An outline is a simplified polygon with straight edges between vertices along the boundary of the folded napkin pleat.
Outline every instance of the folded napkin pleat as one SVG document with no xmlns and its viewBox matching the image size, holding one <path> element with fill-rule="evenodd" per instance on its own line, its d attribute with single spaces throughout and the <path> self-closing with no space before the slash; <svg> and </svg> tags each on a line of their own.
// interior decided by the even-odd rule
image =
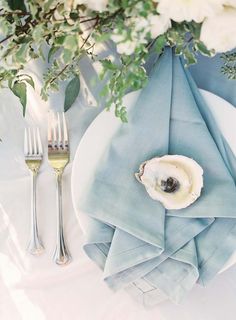
<svg viewBox="0 0 236 320">
<path fill-rule="evenodd" d="M 236 180 L 236 165 L 235 156 L 230 148 L 228 144 L 225 140 L 217 126 L 216 122 L 209 108 L 208 109 L 202 97 L 199 93 L 199 91 L 189 72 L 185 71 L 186 77 L 187 79 L 193 95 L 198 107 L 198 109 L 201 114 L 202 118 L 203 118 L 208 129 L 218 148 L 226 166 L 234 180 L 235 182 Z"/>
<path fill-rule="evenodd" d="M 165 248 L 161 251 L 156 247 L 144 242 L 139 242 L 139 240 L 129 235 L 125 235 L 116 229 L 115 235 L 112 241 L 112 245 L 109 251 L 104 272 L 104 278 L 110 287 L 117 290 L 125 286 L 132 281 L 136 281 L 141 277 L 145 276 L 147 273 L 152 271 L 174 254 L 194 237 L 200 233 L 214 221 L 213 219 L 192 219 L 182 219 L 175 217 L 168 217 L 166 220 L 166 239 Z M 133 247 L 127 247 L 132 243 Z M 195 251 L 191 254 L 195 255 Z"/>
<path fill-rule="evenodd" d="M 157 154 L 163 155 L 168 153 L 169 137 L 169 125 L 171 101 L 171 95 L 165 96 L 164 92 L 170 92 L 172 87 L 172 54 L 170 51 L 155 67 L 152 73 L 153 82 L 149 82 L 146 88 L 140 92 L 135 103 L 129 107 L 129 117 L 130 121 L 128 126 L 122 126 L 116 136 L 113 140 L 102 161 L 107 170 L 103 170 L 103 166 L 99 169 L 94 180 L 91 179 L 92 187 L 98 186 L 97 192 L 91 192 L 88 203 L 84 196 L 81 200 L 81 207 L 83 207 L 83 199 L 86 203 L 86 210 L 92 217 L 97 218 L 97 210 L 100 212 L 98 219 L 109 223 L 118 227 L 123 230 L 144 241 L 163 248 L 164 244 L 164 234 L 165 210 L 162 205 L 149 199 L 148 197 L 143 198 L 143 187 L 136 182 L 134 174 L 142 161 Z M 94 211 L 94 204 L 100 201 L 103 194 L 107 195 L 101 205 Z M 143 212 L 146 212 L 145 219 L 149 223 L 143 228 Z M 125 154 L 123 150 L 128 147 L 130 151 Z M 160 77 L 163 78 L 163 82 L 159 81 Z M 131 157 L 130 154 L 135 154 L 135 157 Z M 146 140 L 146 135 L 151 138 Z M 164 110 L 160 114 L 160 108 Z M 138 193 L 141 197 L 136 197 Z M 155 86 L 155 92 L 152 91 Z M 153 113 L 153 105 L 155 109 Z"/>
<path fill-rule="evenodd" d="M 107 255 L 109 251 L 110 244 L 112 241 L 115 229 L 112 227 L 97 220 L 86 217 L 86 230 L 84 230 L 84 231 L 86 238 L 86 244 L 84 245 L 84 249 L 87 255 L 93 260 L 94 260 L 101 269 L 105 269 L 104 268 L 106 261 Z"/>
<path fill-rule="evenodd" d="M 173 67 L 174 71 L 172 95 L 171 123 L 170 128 L 170 154 L 182 154 L 196 160 L 202 167 L 204 171 L 204 188 L 201 197 L 201 201 L 197 201 L 191 206 L 183 210 L 169 210 L 167 214 L 172 215 L 179 215 L 189 217 L 215 217 L 219 216 L 236 217 L 235 201 L 232 201 L 236 193 L 235 184 L 230 172 L 225 164 L 225 160 L 220 152 L 217 144 L 212 135 L 213 133 L 210 129 L 212 126 L 207 127 L 208 119 L 213 119 L 208 108 L 208 118 L 206 111 L 207 107 L 199 97 L 197 101 L 196 98 L 199 94 L 197 87 L 190 86 L 186 73 L 179 59 L 175 59 Z M 224 207 L 228 201 L 227 211 L 222 214 Z M 219 135 L 217 141 L 221 141 Z M 217 127 L 214 122 L 213 127 Z M 207 209 L 211 206 L 211 210 Z"/>
<path fill-rule="evenodd" d="M 202 285 L 206 285 L 221 269 L 227 261 L 235 251 L 236 247 L 236 223 L 235 219 L 229 219 L 217 218 L 210 228 L 205 232 L 199 235 L 196 239 L 196 244 L 198 252 L 199 266 L 199 281 Z"/>
<path fill-rule="evenodd" d="M 187 247 L 182 249 L 177 254 L 166 260 L 157 268 L 147 275 L 144 279 L 151 283 L 161 290 L 168 298 L 175 302 L 181 301 L 183 297 L 192 287 L 197 280 L 199 275 L 198 268 L 194 263 L 196 260 L 195 251 L 193 241 L 189 241 L 191 242 L 185 246 Z"/>
<path fill-rule="evenodd" d="M 205 284 L 216 274 L 235 250 L 236 236 L 236 189 L 235 185 L 236 169 L 236 159 L 220 132 L 210 111 L 201 96 L 195 84 L 179 58 L 174 56 L 171 49 L 166 49 L 153 68 L 147 86 L 135 94 L 136 98 L 127 104 L 129 123 L 119 127 L 98 166 L 91 175 L 80 197 L 81 218 L 86 222 L 85 226 L 86 242 L 84 248 L 89 257 L 103 269 L 103 278 L 110 287 L 115 290 L 125 287 L 136 296 L 141 296 L 148 306 L 165 298 L 179 302 L 193 286 L 197 282 Z M 150 198 L 142 185 L 133 177 L 142 162 L 153 157 L 166 154 L 178 154 L 193 158 L 201 165 L 204 171 L 204 187 L 200 198 L 189 207 L 179 210 L 167 210 L 158 202 Z"/>
</svg>

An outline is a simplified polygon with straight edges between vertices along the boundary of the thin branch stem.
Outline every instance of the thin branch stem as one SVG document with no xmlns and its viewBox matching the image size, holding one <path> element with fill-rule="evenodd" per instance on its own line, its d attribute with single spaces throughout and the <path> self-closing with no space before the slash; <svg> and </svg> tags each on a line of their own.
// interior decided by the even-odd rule
<svg viewBox="0 0 236 320">
<path fill-rule="evenodd" d="M 88 53 L 89 51 L 89 50 L 94 48 L 95 47 L 95 43 L 93 43 L 90 47 L 86 49 L 87 51 Z"/>
<path fill-rule="evenodd" d="M 80 23 L 83 23 L 96 20 L 97 21 L 99 17 L 97 15 L 96 17 L 90 18 L 80 21 Z"/>
<path fill-rule="evenodd" d="M 3 17 L 11 15 L 24 16 L 22 17 L 27 16 L 31 16 L 31 13 L 27 12 L 11 12 L 5 11 L 4 13 L 0 15 L 0 17 Z M 3 10 L 2 8 L 0 11 Z"/>
<path fill-rule="evenodd" d="M 13 34 L 11 34 L 9 35 L 0 41 L 0 44 L 6 41 L 15 35 Z"/>
<path fill-rule="evenodd" d="M 66 64 L 63 68 L 54 78 L 50 80 L 50 84 L 54 82 L 67 68 L 69 65 L 70 64 Z"/>
<path fill-rule="evenodd" d="M 93 30 L 92 33 L 91 31 L 85 39 L 81 47 L 80 46 L 80 50 L 83 49 L 83 48 L 89 39 L 92 34 Z M 91 28 L 95 29 L 99 21 L 99 17 L 97 16 L 95 24 L 90 28 L 91 30 Z"/>
<path fill-rule="evenodd" d="M 83 48 L 87 42 L 91 35 L 91 32 L 85 39 L 81 47 L 80 46 L 80 50 L 83 49 Z"/>
<path fill-rule="evenodd" d="M 54 82 L 69 66 L 71 64 L 66 64 L 60 72 L 52 79 L 51 78 L 50 84 Z M 87 37 L 85 39 L 81 47 L 80 48 L 81 51 L 85 45 L 90 37 L 92 33 L 93 32 L 89 33 Z M 98 17 L 97 15 L 97 19 L 93 27 L 94 29 L 98 23 L 99 19 L 98 21 Z"/>
</svg>

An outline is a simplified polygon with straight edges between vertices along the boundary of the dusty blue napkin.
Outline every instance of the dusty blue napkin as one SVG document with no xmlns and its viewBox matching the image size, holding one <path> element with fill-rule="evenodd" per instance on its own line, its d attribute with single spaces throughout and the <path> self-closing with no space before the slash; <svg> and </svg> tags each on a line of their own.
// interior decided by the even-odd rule
<svg viewBox="0 0 236 320">
<path fill-rule="evenodd" d="M 218 54 L 214 57 L 210 57 L 198 55 L 198 60 L 197 64 L 191 66 L 190 71 L 198 87 L 209 91 L 223 98 L 228 101 L 236 107 L 236 81 L 228 79 L 229 78 L 220 71 L 223 65 L 223 59 L 221 58 L 222 54 Z"/>
<path fill-rule="evenodd" d="M 129 123 L 120 127 L 96 169 L 79 202 L 80 208 L 87 220 L 86 227 L 86 242 L 84 248 L 89 257 L 103 269 L 104 279 L 110 287 L 116 290 L 127 286 L 132 293 L 140 297 L 147 304 L 152 304 L 159 300 L 160 293 L 178 303 L 197 281 L 205 285 L 219 271 L 236 248 L 236 191 L 235 187 L 236 169 L 236 159 L 221 135 L 207 106 L 202 99 L 195 84 L 178 57 L 174 57 L 171 50 L 167 49 L 154 66 L 147 86 L 138 93 L 136 100 L 128 106 Z M 165 210 L 163 206 L 149 197 L 144 188 L 133 176 L 142 162 L 155 156 L 161 156 L 166 154 L 181 154 L 195 159 L 204 169 L 204 187 L 201 197 L 189 208 L 178 210 Z"/>
</svg>

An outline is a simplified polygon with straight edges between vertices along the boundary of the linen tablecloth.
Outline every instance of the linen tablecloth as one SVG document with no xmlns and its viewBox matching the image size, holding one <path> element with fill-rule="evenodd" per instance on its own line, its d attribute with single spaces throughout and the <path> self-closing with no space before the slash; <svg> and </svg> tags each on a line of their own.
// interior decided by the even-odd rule
<svg viewBox="0 0 236 320">
<path fill-rule="evenodd" d="M 147 312 L 131 300 L 125 292 L 114 294 L 103 284 L 102 276 L 97 269 L 86 257 L 82 251 L 82 234 L 75 217 L 71 203 L 70 188 L 70 178 L 71 164 L 67 169 L 64 180 L 65 231 L 69 247 L 73 257 L 73 263 L 65 269 L 61 269 L 54 265 L 51 259 L 54 249 L 56 210 L 55 198 L 56 194 L 53 175 L 46 163 L 41 170 L 38 183 L 40 222 L 40 228 L 46 247 L 46 253 L 38 258 L 30 257 L 24 252 L 28 241 L 29 205 L 29 176 L 24 165 L 22 156 L 23 138 L 23 127 L 25 123 L 21 116 L 21 107 L 17 99 L 5 90 L 1 90 L 1 136 L 3 141 L 0 146 L 1 173 L 0 177 L 1 199 L 1 224 L 0 231 L 1 235 L 0 248 L 1 253 L 0 264 L 1 271 L 0 282 L 0 317 L 5 320 L 31 319 L 47 320 L 62 319 L 100 320 L 132 319 L 141 320 L 158 319 L 162 320 L 179 319 L 189 320 L 190 313 L 192 320 L 220 320 L 227 315 L 227 320 L 234 320 L 235 308 L 234 298 L 236 291 L 235 283 L 236 277 L 234 268 L 219 276 L 205 289 L 198 287 L 192 292 L 182 306 L 177 307 L 169 303 L 165 303 L 154 309 Z M 72 160 L 77 146 L 85 130 L 101 109 L 86 108 L 80 97 L 67 114 L 71 139 Z M 52 96 L 46 106 L 34 92 L 30 92 L 28 106 L 31 110 L 31 119 L 40 125 L 43 132 L 46 111 L 49 105 L 56 107 L 61 110 L 63 106 L 63 90 L 60 94 Z M 235 84 L 226 80 L 221 88 L 223 97 L 232 102 L 229 92 L 235 92 Z M 36 76 L 41 77 L 44 65 L 34 63 L 28 67 Z M 87 61 L 82 63 L 84 77 L 89 77 L 93 68 Z M 214 58 L 207 63 L 212 75 L 218 73 L 214 65 Z M 98 97 L 99 86 L 91 87 L 92 92 Z M 200 87 L 204 88 L 204 79 L 197 79 Z M 206 59 L 199 57 L 199 66 Z M 207 82 L 216 82 L 212 76 Z M 45 183 L 52 186 L 45 190 Z M 233 86 L 234 91 L 227 90 Z M 207 76 L 206 68 L 203 73 Z"/>
</svg>

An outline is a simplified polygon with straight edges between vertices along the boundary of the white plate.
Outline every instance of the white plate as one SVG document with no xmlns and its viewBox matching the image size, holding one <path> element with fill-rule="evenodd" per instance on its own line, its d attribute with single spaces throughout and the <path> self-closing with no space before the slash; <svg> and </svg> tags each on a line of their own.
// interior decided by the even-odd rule
<svg viewBox="0 0 236 320">
<path fill-rule="evenodd" d="M 95 167 L 99 164 L 101 158 L 107 146 L 110 142 L 117 129 L 122 125 L 120 120 L 116 118 L 112 112 L 103 111 L 99 114 L 86 131 L 78 147 L 73 164 L 72 173 L 72 199 L 74 208 L 82 229 L 86 231 L 86 215 L 81 215 L 78 209 L 79 196 L 83 195 L 86 190 L 84 189 L 87 184 L 86 182 L 90 179 Z M 211 110 L 222 133 L 236 155 L 236 137 L 235 133 L 236 113 L 236 109 L 230 103 L 210 92 L 200 89 L 200 91 Z M 136 91 L 126 95 L 124 104 L 129 104 L 136 100 L 139 93 Z M 221 271 L 222 272 L 229 268 L 231 266 L 236 263 L 236 252 L 226 264 Z"/>
</svg>

